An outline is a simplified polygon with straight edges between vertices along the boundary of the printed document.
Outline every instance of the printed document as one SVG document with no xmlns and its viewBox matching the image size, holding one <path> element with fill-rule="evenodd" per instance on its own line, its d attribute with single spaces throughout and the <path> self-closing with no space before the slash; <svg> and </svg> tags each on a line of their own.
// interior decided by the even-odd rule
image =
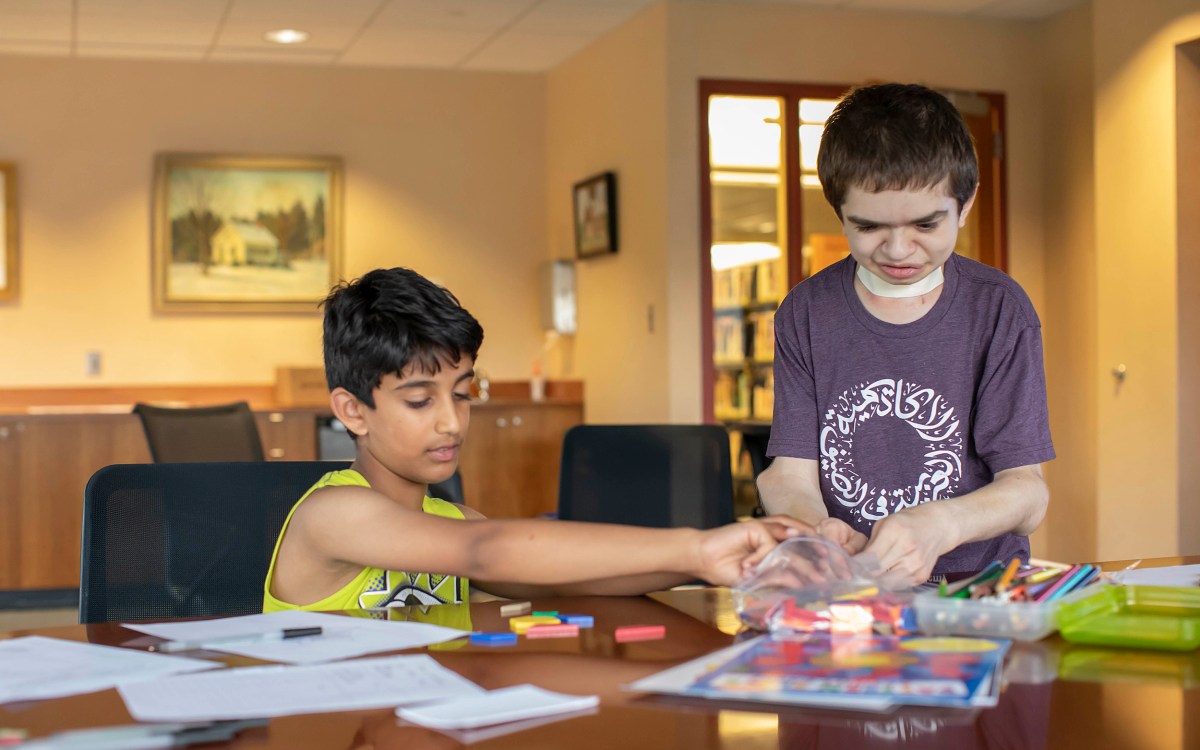
<svg viewBox="0 0 1200 750">
<path fill-rule="evenodd" d="M 285 611 L 226 618 L 184 622 L 148 624 L 123 624 L 124 627 L 164 639 L 202 643 L 206 639 L 222 639 L 204 649 L 240 655 L 264 660 L 294 664 L 311 664 L 349 658 L 367 654 L 421 647 L 466 636 L 468 632 L 426 623 L 388 621 L 302 611 Z M 264 636 L 287 629 L 321 627 L 322 635 L 285 640 L 255 640 L 255 636 Z M 244 635 L 246 642 L 231 642 L 227 639 Z"/>
<path fill-rule="evenodd" d="M 0 641 L 0 703 L 61 697 L 104 690 L 119 685 L 181 673 L 212 669 L 221 665 L 206 660 L 156 654 L 39 636 L 27 636 Z"/>
<path fill-rule="evenodd" d="M 301 666 L 267 666 L 230 669 L 121 686 L 120 692 L 131 715 L 139 721 L 197 721 L 252 718 L 379 708 L 481 693 L 480 687 L 439 664 L 430 656 L 421 654 L 381 657 L 328 664 Z"/>
</svg>

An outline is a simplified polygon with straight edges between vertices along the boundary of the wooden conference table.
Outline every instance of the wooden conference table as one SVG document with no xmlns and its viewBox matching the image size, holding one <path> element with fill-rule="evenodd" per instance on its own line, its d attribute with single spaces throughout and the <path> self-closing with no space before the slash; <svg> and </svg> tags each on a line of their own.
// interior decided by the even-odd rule
<svg viewBox="0 0 1200 750">
<path fill-rule="evenodd" d="M 469 646 L 428 650 L 440 663 L 488 689 L 526 683 L 568 693 L 600 695 L 601 704 L 597 712 L 470 744 L 474 748 L 724 748 L 1139 748 L 1197 748 L 1200 738 L 1200 652 L 1177 653 L 1094 648 L 1068 644 L 1055 635 L 1031 644 L 1015 643 L 1005 674 L 1008 683 L 996 708 L 984 710 L 906 709 L 879 715 L 639 695 L 622 691 L 619 686 L 730 644 L 738 628 L 727 589 L 692 589 L 657 593 L 646 597 L 595 597 L 534 600 L 534 608 L 593 614 L 596 626 L 576 639 L 524 640 L 510 649 Z M 229 744 L 204 746 L 261 750 L 322 748 L 376 750 L 460 747 L 459 741 L 433 731 L 400 724 L 389 709 L 288 717 L 272 720 L 267 728 L 249 730 Z M 37 736 L 63 730 L 129 723 L 129 717 L 116 690 L 25 704 L 0 705 L 0 727 L 20 727 Z M 0 638 L 32 634 L 117 646 L 146 636 L 111 624 L 54 627 L 0 634 Z M 630 624 L 664 624 L 668 635 L 664 640 L 617 645 L 611 636 L 615 626 Z M 473 604 L 470 613 L 474 629 L 503 630 L 498 601 Z M 1200 557 L 1147 560 L 1142 566 L 1200 563 Z M 227 663 L 243 667 L 256 661 L 228 655 Z M 1125 563 L 1110 563 L 1104 569 L 1119 570 Z"/>
</svg>

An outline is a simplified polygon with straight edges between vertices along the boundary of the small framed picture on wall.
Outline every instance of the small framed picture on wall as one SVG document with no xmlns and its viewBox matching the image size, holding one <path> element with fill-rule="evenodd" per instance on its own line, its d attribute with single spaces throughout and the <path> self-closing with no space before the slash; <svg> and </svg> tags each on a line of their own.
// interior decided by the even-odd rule
<svg viewBox="0 0 1200 750">
<path fill-rule="evenodd" d="M 616 177 L 614 172 L 609 171 L 592 176 L 575 184 L 573 188 L 573 201 L 576 257 L 583 258 L 617 253 L 617 218 Z"/>
</svg>

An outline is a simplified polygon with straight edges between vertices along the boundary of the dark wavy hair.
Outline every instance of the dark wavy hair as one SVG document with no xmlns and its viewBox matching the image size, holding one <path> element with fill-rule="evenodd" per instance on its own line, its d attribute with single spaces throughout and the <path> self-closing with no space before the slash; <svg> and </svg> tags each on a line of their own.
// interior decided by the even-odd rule
<svg viewBox="0 0 1200 750">
<path fill-rule="evenodd" d="M 323 352 L 327 383 L 330 390 L 341 386 L 371 408 L 376 407 L 372 393 L 387 373 L 399 374 L 412 364 L 429 373 L 438 373 L 443 361 L 457 366 L 462 357 L 476 358 L 483 339 L 483 328 L 452 294 L 409 268 L 376 269 L 351 282 L 343 282 L 334 288 L 324 301 Z"/>
<path fill-rule="evenodd" d="M 836 106 L 826 123 L 818 154 L 818 174 L 826 198 L 842 219 L 841 209 L 849 188 L 856 187 L 869 192 L 933 188 L 949 177 L 950 195 L 957 201 L 960 212 L 973 193 L 979 180 L 978 163 L 971 135 L 959 112 L 944 95 L 921 85 L 890 83 L 860 87 L 853 90 Z"/>
</svg>

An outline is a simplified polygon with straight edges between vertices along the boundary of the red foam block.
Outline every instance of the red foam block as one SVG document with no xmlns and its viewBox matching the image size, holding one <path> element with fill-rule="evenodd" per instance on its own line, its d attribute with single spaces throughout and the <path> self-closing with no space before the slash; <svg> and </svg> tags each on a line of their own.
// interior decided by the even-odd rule
<svg viewBox="0 0 1200 750">
<path fill-rule="evenodd" d="M 615 631 L 615 640 L 619 643 L 664 639 L 665 635 L 665 625 L 631 625 L 617 627 Z"/>
</svg>

